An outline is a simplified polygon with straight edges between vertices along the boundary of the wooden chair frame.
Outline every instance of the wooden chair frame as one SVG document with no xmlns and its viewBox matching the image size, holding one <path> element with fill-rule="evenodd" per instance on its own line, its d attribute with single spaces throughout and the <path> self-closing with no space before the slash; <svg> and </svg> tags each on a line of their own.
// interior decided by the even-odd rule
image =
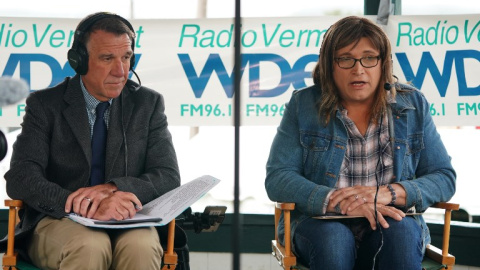
<svg viewBox="0 0 480 270">
<path fill-rule="evenodd" d="M 297 269 L 307 269 L 304 267 L 297 264 L 296 258 L 291 249 L 291 241 L 290 216 L 290 212 L 295 209 L 295 203 L 291 203 L 275 202 L 275 240 L 272 240 L 272 254 L 277 260 L 279 264 L 284 270 Z M 459 209 L 459 204 L 441 202 L 433 205 L 432 207 L 437 208 L 444 209 L 445 213 L 443 235 L 442 250 L 432 245 L 427 245 L 425 256 L 440 264 L 448 266 L 446 269 L 453 269 L 455 262 L 455 257 L 448 253 L 449 245 L 450 231 L 451 211 Z M 278 240 L 277 231 L 280 216 L 283 211 L 284 216 L 285 238 L 285 246 L 281 245 Z"/>
<path fill-rule="evenodd" d="M 18 210 L 23 207 L 23 202 L 20 200 L 13 200 L 7 199 L 4 204 L 9 208 L 7 246 L 7 250 L 3 257 L 3 263 L 2 261 L 3 270 L 17 270 L 18 253 L 14 251 L 14 244 L 15 226 L 18 220 Z M 163 265 L 162 270 L 174 270 L 176 267 L 178 259 L 176 252 L 174 250 L 175 224 L 175 218 L 168 225 L 168 229 L 167 248 L 164 253 L 163 260 Z"/>
</svg>

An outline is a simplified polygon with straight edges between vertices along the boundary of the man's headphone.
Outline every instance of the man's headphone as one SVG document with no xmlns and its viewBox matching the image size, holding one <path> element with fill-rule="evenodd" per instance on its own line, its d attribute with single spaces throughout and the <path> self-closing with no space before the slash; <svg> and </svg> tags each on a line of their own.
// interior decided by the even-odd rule
<svg viewBox="0 0 480 270">
<path fill-rule="evenodd" d="M 72 46 L 67 55 L 68 61 L 71 67 L 80 75 L 85 75 L 88 70 L 88 60 L 89 56 L 86 48 L 84 39 L 85 35 L 94 24 L 98 21 L 105 18 L 115 18 L 119 20 L 123 23 L 134 33 L 135 32 L 131 24 L 127 20 L 120 16 L 116 14 L 107 12 L 100 12 L 89 16 L 82 21 L 78 25 L 74 35 L 74 40 Z M 130 70 L 133 71 L 133 67 L 135 63 L 135 56 L 133 53 L 130 59 Z M 135 43 L 135 37 L 131 36 L 131 45 L 132 51 L 134 51 Z"/>
</svg>

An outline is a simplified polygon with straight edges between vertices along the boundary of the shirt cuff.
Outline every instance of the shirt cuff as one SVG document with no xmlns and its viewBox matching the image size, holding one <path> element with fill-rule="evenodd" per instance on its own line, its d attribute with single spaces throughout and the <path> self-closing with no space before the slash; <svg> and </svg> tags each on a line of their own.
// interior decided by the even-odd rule
<svg viewBox="0 0 480 270">
<path fill-rule="evenodd" d="M 327 211 L 328 206 L 330 197 L 331 195 L 335 190 L 331 190 L 327 195 L 325 198 L 324 202 L 323 203 L 322 215 L 325 215 Z"/>
</svg>

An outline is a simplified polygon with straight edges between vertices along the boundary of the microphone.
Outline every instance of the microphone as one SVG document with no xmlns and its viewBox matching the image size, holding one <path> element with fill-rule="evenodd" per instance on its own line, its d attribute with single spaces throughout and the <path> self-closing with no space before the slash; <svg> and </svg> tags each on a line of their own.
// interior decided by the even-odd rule
<svg viewBox="0 0 480 270">
<path fill-rule="evenodd" d="M 136 77 L 138 81 L 138 87 L 137 85 L 134 89 L 135 92 L 141 88 L 142 84 L 140 79 L 136 72 L 132 69 L 133 70 L 131 70 Z"/>
<path fill-rule="evenodd" d="M 14 79 L 8 76 L 4 76 L 0 78 L 0 107 L 8 105 L 14 104 L 27 97 L 29 93 L 29 87 L 25 80 L 19 79 Z"/>
<path fill-rule="evenodd" d="M 384 89 L 387 90 L 391 90 L 392 88 L 392 84 L 391 84 L 387 82 L 384 84 Z"/>
</svg>

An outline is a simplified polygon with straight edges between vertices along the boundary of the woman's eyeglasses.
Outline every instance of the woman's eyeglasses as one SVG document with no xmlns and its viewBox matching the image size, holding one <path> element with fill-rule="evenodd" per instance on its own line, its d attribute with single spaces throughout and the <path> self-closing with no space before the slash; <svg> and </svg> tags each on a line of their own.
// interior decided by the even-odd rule
<svg viewBox="0 0 480 270">
<path fill-rule="evenodd" d="M 343 57 L 335 58 L 336 61 L 339 67 L 343 69 L 349 69 L 354 67 L 357 61 L 360 62 L 361 65 L 366 68 L 370 68 L 375 67 L 378 63 L 380 56 L 367 56 L 358 59 L 349 57 Z"/>
</svg>

